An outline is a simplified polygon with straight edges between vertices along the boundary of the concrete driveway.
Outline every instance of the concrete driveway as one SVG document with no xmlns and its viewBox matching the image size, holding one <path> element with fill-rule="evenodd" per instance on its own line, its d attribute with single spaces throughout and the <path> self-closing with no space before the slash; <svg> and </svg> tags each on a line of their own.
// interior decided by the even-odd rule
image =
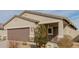
<svg viewBox="0 0 79 59">
<path fill-rule="evenodd" d="M 0 43 L 0 48 L 8 48 L 9 47 L 9 43 L 8 40 L 1 40 Z"/>
</svg>

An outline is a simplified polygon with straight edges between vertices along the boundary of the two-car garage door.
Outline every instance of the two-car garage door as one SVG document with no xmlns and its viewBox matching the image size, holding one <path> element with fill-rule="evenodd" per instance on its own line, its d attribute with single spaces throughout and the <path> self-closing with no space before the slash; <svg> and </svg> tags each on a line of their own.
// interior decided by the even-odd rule
<svg viewBox="0 0 79 59">
<path fill-rule="evenodd" d="M 8 31 L 8 40 L 12 40 L 21 41 L 25 41 L 29 40 L 29 28 L 18 28 L 14 29 L 10 29 L 6 30 Z"/>
</svg>

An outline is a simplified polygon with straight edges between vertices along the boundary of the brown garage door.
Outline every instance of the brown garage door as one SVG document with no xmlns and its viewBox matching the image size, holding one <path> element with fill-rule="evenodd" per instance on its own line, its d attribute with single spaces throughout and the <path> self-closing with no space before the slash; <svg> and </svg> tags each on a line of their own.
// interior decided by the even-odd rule
<svg viewBox="0 0 79 59">
<path fill-rule="evenodd" d="M 8 40 L 12 40 L 21 41 L 25 41 L 29 40 L 29 28 L 19 28 L 15 29 L 8 29 Z"/>
</svg>

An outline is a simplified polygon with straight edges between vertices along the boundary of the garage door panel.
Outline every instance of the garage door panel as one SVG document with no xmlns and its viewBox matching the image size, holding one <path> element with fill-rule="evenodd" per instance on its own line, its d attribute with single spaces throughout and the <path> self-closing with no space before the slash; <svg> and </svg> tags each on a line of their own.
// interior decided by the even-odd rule
<svg viewBox="0 0 79 59">
<path fill-rule="evenodd" d="M 8 32 L 8 39 L 11 40 L 21 41 L 25 41 L 29 40 L 29 28 L 21 28 L 23 29 L 19 28 L 21 29 L 9 29 Z"/>
</svg>

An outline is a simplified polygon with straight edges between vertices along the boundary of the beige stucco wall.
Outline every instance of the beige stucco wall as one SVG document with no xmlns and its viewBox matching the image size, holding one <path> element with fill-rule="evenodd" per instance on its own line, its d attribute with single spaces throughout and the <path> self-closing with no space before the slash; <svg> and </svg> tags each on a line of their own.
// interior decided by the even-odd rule
<svg viewBox="0 0 79 59">
<path fill-rule="evenodd" d="M 65 37 L 64 36 L 64 31 L 63 27 L 64 29 L 63 25 L 63 21 L 60 21 L 58 24 L 58 35 L 59 33 L 58 37 L 61 38 Z"/>
<path fill-rule="evenodd" d="M 79 33 L 77 32 L 78 31 L 74 29 L 69 26 L 66 26 L 64 29 L 64 35 L 70 35 L 72 38 L 73 39 L 78 35 L 79 35 Z"/>
</svg>

